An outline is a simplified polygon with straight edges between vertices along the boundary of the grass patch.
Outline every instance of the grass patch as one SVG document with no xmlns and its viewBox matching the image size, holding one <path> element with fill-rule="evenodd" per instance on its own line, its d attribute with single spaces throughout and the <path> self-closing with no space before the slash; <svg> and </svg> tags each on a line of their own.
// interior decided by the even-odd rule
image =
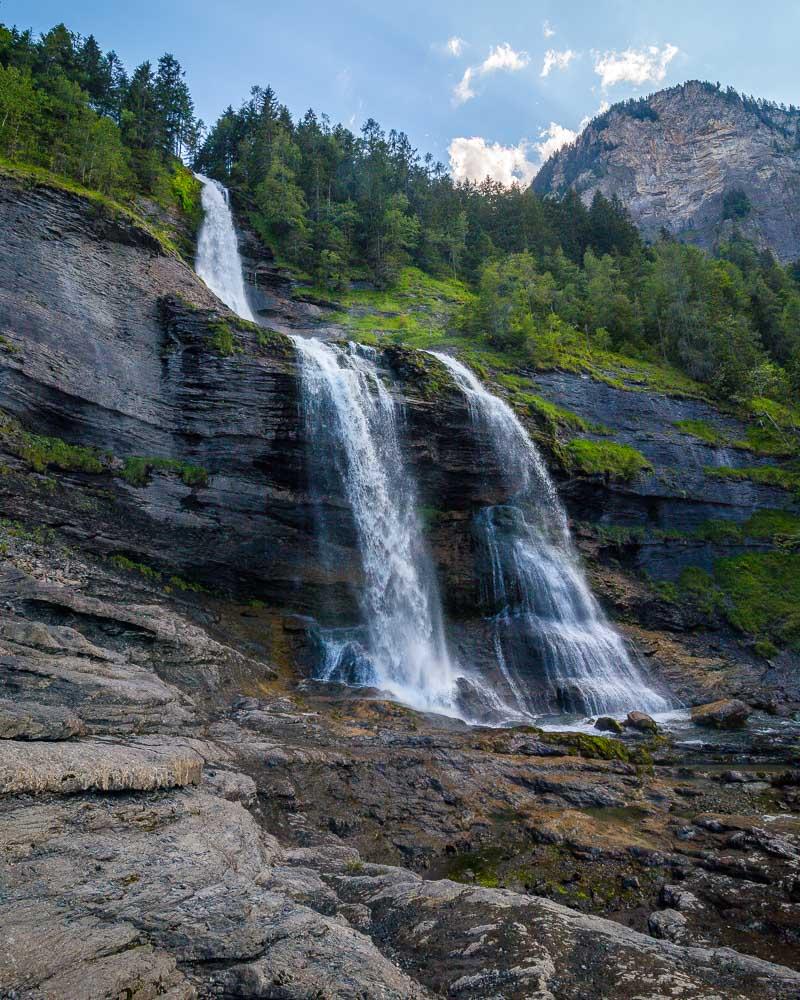
<svg viewBox="0 0 800 1000">
<path fill-rule="evenodd" d="M 18 421 L 3 413 L 0 417 L 0 440 L 7 449 L 29 465 L 34 472 L 43 473 L 49 468 L 98 474 L 106 470 L 111 456 L 94 449 L 69 444 L 60 438 L 34 434 L 27 432 Z"/>
<path fill-rule="evenodd" d="M 208 323 L 209 339 L 210 346 L 220 355 L 224 357 L 229 357 L 244 351 L 231 325 L 223 320 Z"/>
<path fill-rule="evenodd" d="M 109 557 L 109 562 L 118 569 L 125 572 L 134 572 L 151 583 L 163 587 L 164 592 L 168 594 L 175 590 L 183 592 L 204 593 L 210 593 L 205 587 L 198 583 L 190 581 L 176 575 L 172 575 L 165 580 L 165 574 L 148 565 L 133 560 L 120 554 Z"/>
<path fill-rule="evenodd" d="M 516 392 L 512 399 L 513 405 L 526 407 L 531 415 L 538 418 L 546 427 L 550 433 L 554 434 L 561 429 L 591 433 L 610 433 L 609 429 L 601 425 L 594 424 L 577 414 L 571 411 L 534 394 Z"/>
<path fill-rule="evenodd" d="M 800 653 L 800 553 L 776 552 L 749 554 L 720 560 L 715 566 L 715 580 L 729 604 L 728 617 L 732 625 L 747 633 L 757 636 L 761 641 L 778 642 Z"/>
<path fill-rule="evenodd" d="M 683 432 L 701 440 L 706 443 L 711 445 L 723 447 L 727 446 L 729 443 L 728 439 L 708 422 L 700 420 L 684 420 L 674 422 L 674 426 Z"/>
<path fill-rule="evenodd" d="M 585 475 L 603 475 L 612 479 L 631 480 L 642 472 L 652 470 L 652 465 L 639 451 L 632 447 L 614 442 L 597 442 L 585 439 L 574 439 L 566 445 L 565 452 L 568 464 L 571 469 Z"/>
<path fill-rule="evenodd" d="M 126 459 L 121 474 L 122 478 L 130 484 L 138 487 L 148 485 L 153 470 L 177 474 L 188 487 L 205 487 L 208 483 L 208 473 L 204 468 L 179 460 L 166 458 L 133 456 Z"/>
</svg>

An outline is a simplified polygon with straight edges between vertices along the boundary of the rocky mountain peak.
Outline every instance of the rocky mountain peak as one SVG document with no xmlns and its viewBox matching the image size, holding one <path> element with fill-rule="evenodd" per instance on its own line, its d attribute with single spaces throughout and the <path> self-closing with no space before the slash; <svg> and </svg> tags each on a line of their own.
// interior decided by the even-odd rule
<svg viewBox="0 0 800 1000">
<path fill-rule="evenodd" d="M 692 81 L 642 98 L 621 102 L 593 120 L 573 144 L 560 150 L 545 163 L 533 183 L 538 194 L 559 196 L 572 187 L 588 205 L 597 191 L 608 197 L 619 196 L 647 237 L 653 237 L 663 228 L 676 236 L 711 250 L 737 228 L 763 248 L 770 248 L 782 262 L 800 257 L 800 110 L 745 96 L 716 84 Z"/>
</svg>

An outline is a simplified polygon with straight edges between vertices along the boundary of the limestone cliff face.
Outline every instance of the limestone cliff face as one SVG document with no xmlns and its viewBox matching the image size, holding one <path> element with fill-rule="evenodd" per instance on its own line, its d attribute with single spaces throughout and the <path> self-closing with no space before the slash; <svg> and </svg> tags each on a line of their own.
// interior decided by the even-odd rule
<svg viewBox="0 0 800 1000">
<path fill-rule="evenodd" d="M 608 197 L 619 196 L 645 234 L 652 237 L 663 227 L 672 233 L 710 249 L 736 224 L 761 246 L 770 248 L 782 262 L 800 257 L 800 112 L 748 102 L 696 80 L 655 94 L 631 107 L 620 103 L 592 121 L 574 144 L 561 150 L 544 165 L 534 182 L 535 191 L 544 195 L 559 195 L 572 186 L 588 205 L 597 190 Z M 750 208 L 741 214 L 725 210 L 725 196 L 743 191 Z"/>
</svg>

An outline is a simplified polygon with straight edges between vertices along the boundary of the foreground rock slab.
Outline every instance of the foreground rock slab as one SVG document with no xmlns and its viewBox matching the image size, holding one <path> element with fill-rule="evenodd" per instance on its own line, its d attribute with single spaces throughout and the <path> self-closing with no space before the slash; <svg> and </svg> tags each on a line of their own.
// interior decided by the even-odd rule
<svg viewBox="0 0 800 1000">
<path fill-rule="evenodd" d="M 110 792 L 135 790 L 144 791 L 198 784 L 202 772 L 203 758 L 188 740 L 170 740 L 154 737 L 137 740 L 115 741 L 109 738 L 81 741 L 57 745 L 8 740 L 0 742 L 0 794 L 47 793 L 67 794 L 92 790 Z"/>
</svg>

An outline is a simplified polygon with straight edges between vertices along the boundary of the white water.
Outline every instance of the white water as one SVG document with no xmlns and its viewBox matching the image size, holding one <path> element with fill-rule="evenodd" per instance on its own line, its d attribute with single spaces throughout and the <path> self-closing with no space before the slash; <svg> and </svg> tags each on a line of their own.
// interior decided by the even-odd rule
<svg viewBox="0 0 800 1000">
<path fill-rule="evenodd" d="M 213 293 L 242 318 L 251 321 L 256 320 L 247 301 L 242 272 L 242 262 L 239 253 L 227 189 L 217 181 L 197 173 L 197 178 L 203 185 L 201 196 L 204 218 L 199 234 L 196 258 L 196 271 Z"/>
<path fill-rule="evenodd" d="M 342 347 L 298 337 L 294 339 L 302 364 L 303 400 L 308 432 L 317 465 L 337 463 L 339 478 L 353 514 L 363 572 L 359 598 L 366 634 L 365 647 L 348 635 L 328 639 L 320 679 L 380 688 L 415 708 L 461 715 L 455 704 L 457 672 L 450 660 L 443 634 L 439 598 L 417 514 L 414 481 L 404 462 L 399 437 L 397 404 L 381 381 L 374 362 L 374 351 L 352 344 Z"/>
<path fill-rule="evenodd" d="M 470 370 L 448 355 L 434 355 L 445 364 L 466 397 L 476 430 L 485 435 L 510 488 L 515 492 L 514 504 L 484 509 L 477 519 L 488 565 L 485 596 L 494 611 L 495 647 L 498 666 L 520 710 L 534 713 L 562 711 L 570 713 L 618 714 L 635 709 L 661 713 L 669 708 L 669 702 L 647 685 L 616 630 L 610 625 L 591 592 L 571 541 L 566 514 L 541 456 L 518 418 L 505 402 L 489 393 Z"/>
</svg>

